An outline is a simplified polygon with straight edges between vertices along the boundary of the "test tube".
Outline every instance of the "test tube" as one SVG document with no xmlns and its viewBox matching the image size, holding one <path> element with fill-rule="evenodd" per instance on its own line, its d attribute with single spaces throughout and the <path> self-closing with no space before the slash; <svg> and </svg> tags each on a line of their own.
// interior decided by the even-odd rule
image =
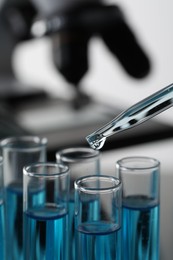
<svg viewBox="0 0 173 260">
<path fill-rule="evenodd" d="M 24 165 L 35 162 L 44 161 L 46 160 L 46 156 L 47 138 L 40 138 L 36 136 L 21 136 L 19 137 L 10 137 L 2 140 L 0 144 L 1 145 L 2 153 L 4 164 L 4 183 L 5 199 L 6 221 L 7 225 L 6 226 L 7 248 L 6 260 L 23 260 L 23 169 Z"/>
<path fill-rule="evenodd" d="M 88 175 L 95 175 L 100 174 L 100 155 L 99 151 L 94 150 L 90 148 L 84 147 L 72 147 L 70 148 L 66 148 L 61 150 L 56 153 L 56 158 L 57 162 L 62 163 L 70 167 L 70 187 L 69 208 L 69 246 L 71 254 L 71 256 L 70 260 L 76 260 L 75 257 L 75 251 L 74 218 L 74 181 L 80 177 Z"/>
<path fill-rule="evenodd" d="M 101 175 L 99 176 L 96 175 L 92 176 L 86 176 L 78 179 L 75 182 L 75 244 L 76 248 L 75 253 L 76 254 L 75 259 L 96 260 L 108 260 L 121 260 L 121 217 L 122 195 L 122 187 L 121 182 L 119 179 L 109 176 Z"/>
<path fill-rule="evenodd" d="M 69 169 L 67 166 L 55 163 L 46 162 L 48 163 L 41 163 L 25 166 L 23 171 L 24 175 L 24 193 L 23 200 L 24 208 L 23 206 L 24 214 L 24 260 L 30 260 L 36 259 L 41 260 L 68 260 L 68 217 L 67 219 L 68 211 L 69 176 Z"/>
<path fill-rule="evenodd" d="M 154 158 L 146 157 L 127 157 L 119 160 L 116 164 L 116 177 L 120 178 L 122 182 L 123 192 L 122 205 L 123 203 L 123 210 L 122 241 L 123 241 L 122 245 L 123 259 L 134 260 L 134 259 L 143 260 L 149 260 L 147 259 L 158 260 L 159 258 L 159 211 L 159 201 L 160 174 L 160 162 Z"/>
<path fill-rule="evenodd" d="M 6 242 L 5 229 L 5 217 L 4 200 L 4 193 L 3 176 L 3 159 L 0 155 L 0 259 L 5 260 L 6 260 L 5 249 Z"/>
</svg>

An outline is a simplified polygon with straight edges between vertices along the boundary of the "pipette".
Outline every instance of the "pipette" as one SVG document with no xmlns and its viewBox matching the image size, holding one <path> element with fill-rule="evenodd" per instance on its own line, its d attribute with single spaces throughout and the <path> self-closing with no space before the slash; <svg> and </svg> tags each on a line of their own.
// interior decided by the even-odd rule
<svg viewBox="0 0 173 260">
<path fill-rule="evenodd" d="M 106 138 L 114 134 L 128 129 L 138 125 L 148 120 L 167 109 L 173 106 L 173 84 L 171 84 L 166 87 L 153 94 L 132 106 L 126 110 L 121 113 L 116 117 L 108 123 L 96 131 L 86 137 L 87 140 L 89 144 L 92 148 L 97 150 L 102 148 L 106 140 Z"/>
</svg>

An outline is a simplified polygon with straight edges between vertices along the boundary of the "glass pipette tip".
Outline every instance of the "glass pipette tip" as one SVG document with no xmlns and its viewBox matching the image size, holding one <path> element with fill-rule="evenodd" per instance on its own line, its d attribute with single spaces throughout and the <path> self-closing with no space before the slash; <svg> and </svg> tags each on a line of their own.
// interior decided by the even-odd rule
<svg viewBox="0 0 173 260">
<path fill-rule="evenodd" d="M 92 148 L 97 150 L 101 149 L 104 145 L 106 138 L 114 134 L 128 129 L 136 126 L 148 120 L 167 109 L 173 106 L 173 84 L 171 84 L 166 87 L 153 94 L 132 106 L 126 110 L 121 113 L 116 117 L 108 123 L 96 131 L 86 137 L 86 139 Z"/>
</svg>

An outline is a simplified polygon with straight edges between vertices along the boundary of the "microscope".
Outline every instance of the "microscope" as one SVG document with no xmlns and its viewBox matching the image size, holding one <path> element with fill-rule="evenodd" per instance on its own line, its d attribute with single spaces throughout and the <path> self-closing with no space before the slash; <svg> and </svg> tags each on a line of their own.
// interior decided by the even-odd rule
<svg viewBox="0 0 173 260">
<path fill-rule="evenodd" d="M 140 80 L 149 74 L 151 66 L 149 58 L 139 43 L 137 38 L 128 24 L 125 16 L 121 8 L 117 5 L 108 4 L 100 0 L 24 0 L 3 0 L 0 5 L 0 74 L 1 86 L 5 86 L 3 90 L 7 95 L 12 93 L 14 85 L 21 85 L 16 80 L 13 72 L 12 61 L 12 55 L 16 45 L 26 40 L 31 40 L 36 37 L 49 37 L 51 41 L 53 63 L 58 71 L 70 85 L 74 87 L 76 95 L 70 104 L 70 111 L 74 111 L 77 116 L 76 122 L 79 123 L 80 119 L 85 118 L 86 106 L 93 113 L 91 106 L 92 98 L 81 91 L 80 82 L 89 69 L 88 56 L 89 41 L 92 37 L 97 36 L 101 38 L 108 50 L 119 62 L 124 70 L 129 76 Z M 114 115 L 116 111 L 113 111 L 109 118 L 103 118 L 95 125 L 90 125 L 89 130 L 86 125 L 73 127 L 73 130 L 79 129 L 83 136 L 94 129 L 102 125 Z M 54 143 L 55 135 L 52 140 L 52 144 Z M 13 86 L 8 89 L 7 85 Z M 15 124 L 15 119 L 11 121 Z M 83 133 L 81 130 L 83 126 Z"/>
<path fill-rule="evenodd" d="M 145 77 L 150 72 L 150 64 L 149 59 L 140 45 L 132 30 L 128 25 L 121 9 L 116 5 L 107 5 L 100 0 L 60 0 L 56 1 L 52 0 L 37 1 L 31 0 L 37 9 L 38 11 L 38 18 L 33 23 L 31 30 L 34 37 L 42 37 L 46 35 L 50 36 L 52 41 L 53 60 L 56 67 L 66 80 L 74 86 L 76 90 L 76 104 L 82 105 L 85 99 L 80 90 L 80 81 L 89 69 L 88 60 L 88 48 L 90 39 L 94 36 L 97 36 L 101 38 L 109 50 L 119 61 L 127 73 L 131 76 L 138 79 Z"/>
</svg>

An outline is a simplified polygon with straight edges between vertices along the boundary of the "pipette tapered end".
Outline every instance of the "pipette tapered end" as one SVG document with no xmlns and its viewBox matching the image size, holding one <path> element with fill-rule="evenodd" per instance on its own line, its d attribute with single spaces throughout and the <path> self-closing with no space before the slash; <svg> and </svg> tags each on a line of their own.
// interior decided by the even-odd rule
<svg viewBox="0 0 173 260">
<path fill-rule="evenodd" d="M 94 133 L 92 134 L 87 136 L 86 139 L 92 149 L 98 150 L 102 148 L 103 147 L 106 140 L 106 137 L 103 136 L 99 134 Z"/>
</svg>

